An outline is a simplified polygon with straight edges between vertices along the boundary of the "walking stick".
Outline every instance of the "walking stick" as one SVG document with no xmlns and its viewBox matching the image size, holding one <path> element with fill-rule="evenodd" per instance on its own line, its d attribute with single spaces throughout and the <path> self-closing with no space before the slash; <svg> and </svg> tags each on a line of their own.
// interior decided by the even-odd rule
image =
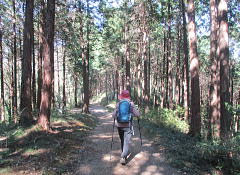
<svg viewBox="0 0 240 175">
<path fill-rule="evenodd" d="M 138 119 L 138 125 L 140 137 L 141 143 L 141 147 L 142 145 L 142 139 L 140 127 L 139 117 Z"/>
<path fill-rule="evenodd" d="M 115 121 L 115 117 L 114 119 L 113 126 L 112 135 L 111 148 L 110 157 L 110 161 L 111 159 L 112 150 L 113 144 L 113 139 L 114 131 Z"/>
</svg>

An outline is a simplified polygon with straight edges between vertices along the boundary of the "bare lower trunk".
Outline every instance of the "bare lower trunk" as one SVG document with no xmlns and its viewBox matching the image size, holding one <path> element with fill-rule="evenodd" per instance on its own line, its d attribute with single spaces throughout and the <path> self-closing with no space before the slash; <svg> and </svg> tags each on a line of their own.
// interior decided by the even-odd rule
<svg viewBox="0 0 240 175">
<path fill-rule="evenodd" d="M 184 104 L 185 112 L 184 117 L 185 115 L 185 119 L 188 123 L 189 119 L 189 74 L 188 57 L 187 36 L 187 32 L 186 28 L 187 26 L 186 22 L 185 9 L 185 5 L 184 0 L 180 0 L 182 1 L 182 8 L 183 26 L 183 36 L 184 58 L 184 69 L 183 74 L 184 80 L 183 84 L 184 96 Z"/>
<path fill-rule="evenodd" d="M 26 2 L 26 6 L 25 17 L 26 17 L 24 25 L 24 38 L 23 49 L 22 70 L 22 76 L 21 93 L 20 112 L 21 112 L 20 117 L 20 123 L 25 126 L 31 125 L 33 119 L 32 112 L 32 98 L 31 93 L 32 95 L 31 88 L 32 63 L 32 49 L 33 29 L 33 11 L 34 1 L 32 0 L 27 0 Z"/>
<path fill-rule="evenodd" d="M 13 52 L 14 56 L 13 61 L 13 89 L 14 87 L 13 92 L 13 114 L 15 124 L 17 121 L 17 42 L 16 25 L 16 11 L 15 0 L 13 0 L 13 4 L 14 18 L 13 29 L 14 33 Z"/>
<path fill-rule="evenodd" d="M 220 130 L 220 135 L 221 139 L 226 139 L 230 137 L 231 116 L 231 115 L 227 108 L 227 104 L 230 104 L 230 97 L 229 86 L 230 82 L 229 77 L 229 55 L 228 34 L 228 19 L 227 15 L 228 9 L 227 4 L 228 0 L 220 0 L 218 7 L 219 30 L 218 44 L 219 48 L 218 53 L 220 61 L 220 103 L 221 109 Z"/>
<path fill-rule="evenodd" d="M 216 54 L 217 48 L 217 32 L 218 28 L 217 19 L 217 7 L 216 0 L 210 0 L 211 18 L 211 32 L 210 57 L 212 65 L 211 66 L 211 76 L 210 95 L 210 110 L 209 115 L 210 123 L 209 128 L 210 130 L 209 137 L 215 137 L 219 138 L 220 136 L 220 69 L 219 60 Z"/>
<path fill-rule="evenodd" d="M 66 77 L 65 70 L 66 68 L 65 63 L 66 65 L 65 60 L 65 50 L 64 48 L 63 55 L 63 90 L 62 94 L 63 92 L 62 96 L 63 106 L 63 112 L 65 110 L 66 106 L 66 89 L 65 91 L 66 87 Z M 63 48 L 63 43 L 62 46 Z"/>
<path fill-rule="evenodd" d="M 41 95 L 42 95 L 41 101 L 39 118 L 38 123 L 44 130 L 49 130 L 50 128 L 50 121 L 52 93 L 53 72 L 54 55 L 53 56 L 54 50 L 54 29 L 55 9 L 55 0 L 48 0 L 47 3 L 47 12 L 48 12 L 46 16 L 46 26 L 44 30 L 43 54 L 44 62 L 44 74 L 42 91 Z"/>
<path fill-rule="evenodd" d="M 1 15 L 0 17 L 0 72 L 1 78 L 0 76 L 1 83 L 1 87 L 0 85 L 1 89 L 0 104 L 0 116 L 1 122 L 4 122 L 5 121 L 4 106 L 4 77 L 3 73 L 4 75 L 3 68 L 3 55 L 2 51 L 3 53 L 2 44 L 2 24 Z"/>
<path fill-rule="evenodd" d="M 43 77 L 42 70 L 43 54 L 43 34 L 44 22 L 42 21 L 45 21 L 44 7 L 44 2 L 45 1 L 41 0 L 41 11 L 39 23 L 39 47 L 38 64 L 38 77 L 37 81 L 38 85 L 37 96 L 37 104 L 36 108 L 39 110 L 40 110 L 41 98 L 42 82 Z"/>
<path fill-rule="evenodd" d="M 189 38 L 190 58 L 191 63 L 190 63 L 191 83 L 191 92 L 192 90 L 191 97 L 191 119 L 190 134 L 193 136 L 200 136 L 201 134 L 201 126 L 200 107 L 200 97 L 199 78 L 199 63 L 197 51 L 197 41 L 196 30 L 195 15 L 194 0 L 188 0 L 188 17 L 189 21 L 188 28 Z"/>
</svg>

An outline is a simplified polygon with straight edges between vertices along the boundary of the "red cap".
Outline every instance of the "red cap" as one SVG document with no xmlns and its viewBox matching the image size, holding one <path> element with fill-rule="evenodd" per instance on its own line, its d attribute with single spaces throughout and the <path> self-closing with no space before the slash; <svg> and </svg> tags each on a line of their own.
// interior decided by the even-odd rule
<svg viewBox="0 0 240 175">
<path fill-rule="evenodd" d="M 120 95 L 119 98 L 122 99 L 130 99 L 130 95 L 128 90 L 123 90 Z"/>
</svg>

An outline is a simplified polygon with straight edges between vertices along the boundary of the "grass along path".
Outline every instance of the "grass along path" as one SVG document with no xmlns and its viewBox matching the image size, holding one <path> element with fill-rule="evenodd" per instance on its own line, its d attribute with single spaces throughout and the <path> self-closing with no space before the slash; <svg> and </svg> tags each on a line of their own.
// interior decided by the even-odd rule
<svg viewBox="0 0 240 175">
<path fill-rule="evenodd" d="M 0 137 L 3 138 L 0 142 L 0 175 L 49 175 L 70 174 L 74 174 L 76 169 L 75 167 L 78 166 L 79 154 L 81 151 L 85 150 L 84 145 L 86 137 L 93 128 L 95 126 L 96 120 L 92 115 L 81 114 L 81 109 L 75 109 L 65 114 L 52 114 L 52 119 L 51 126 L 54 132 L 48 133 L 44 132 L 35 127 L 27 129 L 17 128 L 6 128 L 10 134 L 9 137 Z"/>
</svg>

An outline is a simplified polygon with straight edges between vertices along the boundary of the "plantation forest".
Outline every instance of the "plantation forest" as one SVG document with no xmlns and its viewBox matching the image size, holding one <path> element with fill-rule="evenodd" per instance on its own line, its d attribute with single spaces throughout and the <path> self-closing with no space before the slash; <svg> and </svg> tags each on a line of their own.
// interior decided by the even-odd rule
<svg viewBox="0 0 240 175">
<path fill-rule="evenodd" d="M 114 0 L 0 0 L 0 174 L 47 174 L 51 175 L 66 174 L 104 174 L 152 174 L 171 175 L 175 174 L 204 175 L 240 175 L 240 0 L 234 0 Z M 142 115 L 134 127 L 135 133 L 132 140 L 132 153 L 126 166 L 119 165 L 120 151 L 118 134 L 113 122 L 112 114 L 123 90 L 128 90 L 132 100 Z"/>
</svg>

